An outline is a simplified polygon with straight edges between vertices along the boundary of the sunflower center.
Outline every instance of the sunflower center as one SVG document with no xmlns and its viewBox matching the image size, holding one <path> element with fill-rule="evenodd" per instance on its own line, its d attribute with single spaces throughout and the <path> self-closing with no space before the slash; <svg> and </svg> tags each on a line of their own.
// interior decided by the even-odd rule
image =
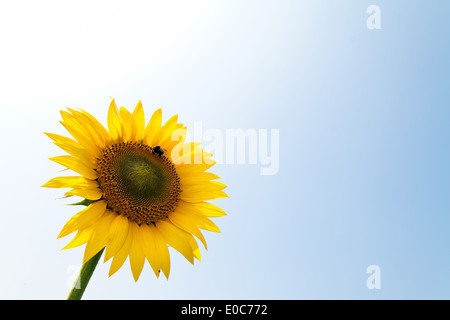
<svg viewBox="0 0 450 320">
<path fill-rule="evenodd" d="M 181 191 L 180 186 L 180 180 L 171 161 L 162 154 L 159 149 L 134 142 L 124 142 L 106 147 L 99 161 L 97 170 L 99 185 L 103 192 L 103 197 L 107 202 L 110 209 L 118 214 L 126 216 L 130 221 L 149 224 L 167 218 L 169 213 L 174 211 Z"/>
<path fill-rule="evenodd" d="M 123 159 L 119 165 L 118 174 L 122 180 L 125 187 L 130 194 L 143 199 L 157 198 L 163 191 L 168 179 L 167 178 L 160 167 L 144 156 L 140 155 L 129 155 Z"/>
</svg>

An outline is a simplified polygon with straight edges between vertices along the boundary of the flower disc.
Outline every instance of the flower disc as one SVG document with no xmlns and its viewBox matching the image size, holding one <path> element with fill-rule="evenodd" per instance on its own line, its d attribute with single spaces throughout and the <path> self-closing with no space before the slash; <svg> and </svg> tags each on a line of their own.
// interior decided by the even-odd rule
<svg viewBox="0 0 450 320">
<path fill-rule="evenodd" d="M 149 224 L 168 217 L 169 213 L 174 211 L 180 195 L 180 180 L 173 165 L 165 156 L 155 152 L 154 148 L 134 142 L 124 142 L 107 147 L 104 151 L 99 161 L 97 172 L 99 176 L 99 185 L 104 194 L 104 198 L 111 210 L 126 217 L 132 222 Z"/>
</svg>

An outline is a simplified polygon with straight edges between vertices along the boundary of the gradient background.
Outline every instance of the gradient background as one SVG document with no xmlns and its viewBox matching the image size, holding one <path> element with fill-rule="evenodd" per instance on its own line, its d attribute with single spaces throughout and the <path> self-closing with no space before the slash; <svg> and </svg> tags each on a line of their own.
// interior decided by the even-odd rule
<svg viewBox="0 0 450 320">
<path fill-rule="evenodd" d="M 209 251 L 202 250 L 202 261 L 193 266 L 173 250 L 170 279 L 156 279 L 148 264 L 135 284 L 128 264 L 108 279 L 109 262 L 98 266 L 83 298 L 88 299 L 450 299 L 449 223 L 450 159 L 450 59 L 450 3 L 443 1 L 332 1 L 229 1 L 0 1 L 0 126 L 1 146 L 0 299 L 65 299 L 73 282 L 75 266 L 80 266 L 85 246 L 61 252 L 70 237 L 56 240 L 59 230 L 78 209 L 62 205 L 71 201 L 58 199 L 64 191 L 39 187 L 63 168 L 46 158 L 63 154 L 42 132 L 66 133 L 59 123 L 59 110 L 66 107 L 82 107 L 105 123 L 111 95 L 119 104 L 132 109 L 140 98 L 148 115 L 161 106 L 165 120 L 177 112 L 188 127 L 201 120 L 204 129 L 280 129 L 280 167 L 277 175 L 261 176 L 258 165 L 216 165 L 214 171 L 224 178 L 230 198 L 213 202 L 226 210 L 229 216 L 214 220 L 222 230 L 221 234 L 205 232 Z M 381 30 L 368 30 L 366 9 L 372 3 L 381 7 Z M 381 290 L 368 290 L 366 268 L 373 264 L 381 267 Z"/>
</svg>

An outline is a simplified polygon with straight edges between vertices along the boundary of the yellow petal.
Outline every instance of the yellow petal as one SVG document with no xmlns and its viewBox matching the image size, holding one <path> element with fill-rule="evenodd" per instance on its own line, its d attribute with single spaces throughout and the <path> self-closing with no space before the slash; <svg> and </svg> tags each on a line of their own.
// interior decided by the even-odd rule
<svg viewBox="0 0 450 320">
<path fill-rule="evenodd" d="M 77 159 L 71 156 L 58 156 L 56 157 L 49 158 L 49 159 L 58 163 L 73 171 L 78 173 L 89 179 L 94 180 L 98 177 L 97 173 L 94 170 L 87 167 L 81 162 Z"/>
<path fill-rule="evenodd" d="M 199 247 L 196 241 L 192 235 L 187 233 L 186 234 L 186 238 L 190 246 L 194 256 L 198 261 L 201 261 L 201 255 Z"/>
<path fill-rule="evenodd" d="M 190 222 L 199 228 L 202 229 L 214 232 L 220 232 L 220 229 L 210 220 L 206 216 L 201 213 L 201 208 L 200 210 L 196 203 L 195 205 L 181 201 L 178 204 L 176 211 L 177 212 L 184 215 L 185 219 L 189 219 Z"/>
<path fill-rule="evenodd" d="M 44 134 L 48 136 L 50 138 L 55 142 L 66 142 L 70 144 L 72 143 L 75 146 L 81 149 L 82 149 L 81 145 L 80 145 L 74 140 L 68 137 L 62 135 L 51 133 L 44 132 Z"/>
<path fill-rule="evenodd" d="M 192 219 L 195 224 L 201 229 L 203 229 L 209 231 L 220 233 L 220 230 L 215 223 L 208 219 L 208 218 L 201 215 L 190 213 L 190 219 Z"/>
<path fill-rule="evenodd" d="M 186 136 L 187 128 L 185 127 L 181 124 L 177 124 L 176 123 L 175 128 L 169 137 L 159 143 L 160 146 L 167 151 L 168 156 L 172 156 L 173 149 L 176 148 L 180 148 L 184 143 Z"/>
<path fill-rule="evenodd" d="M 111 137 L 114 141 L 118 141 L 121 137 L 122 136 L 122 132 L 118 109 L 116 104 L 115 103 L 114 99 L 113 98 L 110 104 L 108 112 L 107 121 L 109 133 Z"/>
<path fill-rule="evenodd" d="M 63 176 L 61 177 L 56 177 L 52 179 L 45 183 L 42 187 L 53 188 L 72 188 L 84 186 L 89 186 L 94 187 L 99 185 L 96 181 L 87 179 L 85 177 L 79 176 Z"/>
<path fill-rule="evenodd" d="M 170 269 L 170 257 L 168 248 L 167 243 L 164 236 L 161 233 L 154 225 L 150 225 L 150 229 L 152 232 L 154 237 L 156 249 L 160 258 L 161 268 L 161 269 L 168 280 L 169 277 Z"/>
<path fill-rule="evenodd" d="M 93 187 L 85 187 L 75 188 L 65 193 L 65 196 L 77 196 L 90 200 L 98 200 L 103 196 L 103 192 L 97 186 Z"/>
<path fill-rule="evenodd" d="M 156 135 L 153 141 L 155 145 L 159 145 L 167 139 L 171 137 L 172 133 L 174 130 L 177 123 L 178 115 L 174 115 L 163 125 Z"/>
<path fill-rule="evenodd" d="M 80 246 L 84 244 L 90 239 L 93 230 L 92 226 L 91 228 L 89 228 L 78 231 L 74 238 L 63 248 L 63 250 L 68 249 L 74 248 Z"/>
<path fill-rule="evenodd" d="M 131 114 L 126 108 L 122 107 L 120 107 L 119 113 L 121 124 L 122 132 L 122 136 L 124 141 L 130 141 L 135 136 L 135 132 L 133 132 L 131 122 Z"/>
<path fill-rule="evenodd" d="M 83 131 L 88 138 L 94 143 L 94 145 L 103 150 L 106 145 L 105 139 L 101 134 L 101 129 L 97 125 L 97 124 L 101 126 L 98 122 L 92 122 L 88 116 L 82 112 L 74 110 L 70 108 L 66 108 L 72 113 L 74 119 L 78 124 L 79 127 L 83 129 Z"/>
<path fill-rule="evenodd" d="M 193 257 L 194 259 L 193 253 L 191 247 L 189 243 L 186 239 L 186 232 L 180 229 L 174 225 L 170 222 L 164 221 L 157 221 L 156 226 L 157 230 L 160 231 L 163 236 L 169 245 L 182 254 L 187 260 L 193 264 Z"/>
<path fill-rule="evenodd" d="M 142 141 L 144 135 L 145 125 L 145 121 L 144 110 L 141 101 L 139 101 L 136 106 L 133 112 L 132 117 L 132 121 L 134 129 L 135 135 L 134 140 L 139 142 Z"/>
<path fill-rule="evenodd" d="M 206 249 L 207 249 L 207 245 L 205 239 L 200 231 L 196 225 L 188 216 L 177 210 L 175 210 L 175 212 L 170 213 L 169 218 L 172 223 L 176 226 L 185 231 L 197 237 L 203 244 L 205 248 Z"/>
<path fill-rule="evenodd" d="M 104 260 L 105 262 L 118 253 L 118 252 L 122 247 L 128 235 L 128 226 L 129 222 L 127 218 L 121 215 L 117 215 L 111 225 L 109 237 L 111 240 L 107 247 L 105 251 L 105 255 Z"/>
<path fill-rule="evenodd" d="M 162 110 L 158 108 L 153 114 L 148 124 L 145 129 L 144 134 L 144 143 L 150 146 L 156 146 L 155 141 L 156 134 L 158 133 L 161 127 L 162 119 Z"/>
<path fill-rule="evenodd" d="M 112 222 L 115 215 L 109 211 L 101 217 L 96 223 L 94 230 L 86 246 L 83 259 L 83 263 L 86 263 L 88 261 L 103 248 L 108 244 L 108 240 L 109 232 L 111 226 L 111 222 Z"/>
<path fill-rule="evenodd" d="M 112 260 L 109 272 L 109 276 L 111 276 L 121 268 L 130 252 L 131 247 L 133 239 L 132 236 L 127 236 L 122 246 L 119 251 L 115 254 Z M 130 229 L 130 224 L 128 224 L 128 229 L 129 227 L 127 234 L 131 234 Z"/>
<path fill-rule="evenodd" d="M 138 229 L 138 235 L 142 250 L 150 265 L 156 276 L 159 277 L 160 271 L 162 267 L 161 257 L 158 251 L 157 245 L 157 241 L 154 229 L 149 226 L 143 223 Z"/>
<path fill-rule="evenodd" d="M 71 155 L 79 159 L 88 167 L 92 169 L 96 167 L 95 161 L 93 161 L 86 151 L 79 143 L 74 140 L 70 139 L 70 138 L 55 134 L 47 133 L 43 132 L 53 140 L 56 145 Z"/>
<path fill-rule="evenodd" d="M 228 186 L 220 182 L 216 181 L 197 181 L 197 183 L 186 184 L 182 183 L 182 190 L 191 193 L 205 191 L 205 192 L 209 191 L 216 192 L 214 191 L 219 191 L 224 189 Z"/>
<path fill-rule="evenodd" d="M 209 172 L 202 172 L 197 175 L 191 175 L 183 177 L 182 182 L 181 180 L 182 185 L 195 185 L 199 183 L 206 182 L 212 180 L 219 179 L 221 178 L 217 175 L 213 173 Z"/>
<path fill-rule="evenodd" d="M 196 148 L 190 153 L 182 153 L 177 157 L 172 157 L 172 160 L 180 177 L 186 177 L 199 174 L 206 171 L 214 165 L 216 161 L 209 160 L 209 154 L 198 148 Z M 172 156 L 174 153 L 172 151 Z"/>
<path fill-rule="evenodd" d="M 133 239 L 129 255 L 130 266 L 132 271 L 133 276 L 135 281 L 137 281 L 142 271 L 144 264 L 145 260 L 145 256 L 139 242 L 140 241 L 138 231 L 139 226 L 135 223 L 130 223 L 130 229 Z"/>
<path fill-rule="evenodd" d="M 58 236 L 60 238 L 65 236 L 73 232 L 87 228 L 93 225 L 105 213 L 106 207 L 106 201 L 102 200 L 94 202 L 81 211 L 75 215 L 67 222 Z"/>
<path fill-rule="evenodd" d="M 68 132 L 72 135 L 76 141 L 78 141 L 83 148 L 85 148 L 88 153 L 93 157 L 97 157 L 101 154 L 101 150 L 94 142 L 86 131 L 78 122 L 73 115 L 65 111 L 60 111 L 61 114 L 64 120 L 59 122 L 68 130 Z"/>
<path fill-rule="evenodd" d="M 204 192 L 211 192 L 215 194 L 219 191 L 224 190 L 227 186 L 220 182 L 216 181 L 200 180 L 200 174 L 197 181 L 192 175 L 190 179 L 186 179 L 187 183 L 181 178 L 181 188 L 185 196 L 190 195 L 196 194 Z M 227 195 L 224 196 L 228 197 Z"/>
<path fill-rule="evenodd" d="M 80 109 L 82 112 L 84 116 L 90 123 L 92 127 L 98 135 L 102 141 L 106 144 L 109 144 L 111 141 L 111 137 L 105 127 L 93 116 L 89 113 L 85 111 Z"/>
<path fill-rule="evenodd" d="M 196 213 L 202 214 L 203 215 L 207 217 L 221 217 L 226 215 L 226 213 L 220 208 L 210 203 L 206 202 L 195 203 L 196 210 L 197 209 Z M 182 201 L 179 202 L 182 203 Z"/>
<path fill-rule="evenodd" d="M 220 190 L 211 190 L 207 191 L 191 189 L 190 188 L 188 189 L 182 190 L 181 194 L 180 195 L 180 199 L 186 201 L 186 202 L 197 203 L 202 202 L 206 200 L 210 200 L 222 198 L 228 198 L 229 196 L 224 192 Z"/>
</svg>

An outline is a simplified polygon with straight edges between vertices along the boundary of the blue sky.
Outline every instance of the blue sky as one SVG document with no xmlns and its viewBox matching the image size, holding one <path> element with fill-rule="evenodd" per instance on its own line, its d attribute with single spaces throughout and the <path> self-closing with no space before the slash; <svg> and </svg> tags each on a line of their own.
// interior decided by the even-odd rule
<svg viewBox="0 0 450 320">
<path fill-rule="evenodd" d="M 83 1 L 73 5 L 54 1 L 1 3 L 0 56 L 2 103 L 0 121 L 0 133 L 3 138 L 0 171 L 3 182 L 0 195 L 3 206 L 0 241 L 4 262 L 0 265 L 1 299 L 64 299 L 69 291 L 75 266 L 80 266 L 84 248 L 60 251 L 69 239 L 55 239 L 61 228 L 77 210 L 63 205 L 62 191 L 39 188 L 62 168 L 46 159 L 61 153 L 41 132 L 65 133 L 59 120 L 59 110 L 66 107 L 82 107 L 104 122 L 111 96 L 121 105 L 132 109 L 140 99 L 148 116 L 160 106 L 166 119 L 175 113 L 190 128 L 200 120 L 204 131 L 279 129 L 279 171 L 273 175 L 260 175 L 260 164 L 217 164 L 214 171 L 222 177 L 231 198 L 214 202 L 225 209 L 229 216 L 215 220 L 222 234 L 205 233 L 209 250 L 202 250 L 202 261 L 193 266 L 173 250 L 170 280 L 156 279 L 148 265 L 136 284 L 127 265 L 108 279 L 109 262 L 99 265 L 84 296 L 90 299 L 449 299 L 450 288 L 448 243 L 450 175 L 449 42 L 448 5 L 441 1 L 379 1 L 126 1 Z M 378 5 L 381 11 L 381 30 L 369 30 L 366 25 L 368 5 Z M 368 290 L 366 268 L 371 265 L 380 266 L 381 289 Z"/>
</svg>

